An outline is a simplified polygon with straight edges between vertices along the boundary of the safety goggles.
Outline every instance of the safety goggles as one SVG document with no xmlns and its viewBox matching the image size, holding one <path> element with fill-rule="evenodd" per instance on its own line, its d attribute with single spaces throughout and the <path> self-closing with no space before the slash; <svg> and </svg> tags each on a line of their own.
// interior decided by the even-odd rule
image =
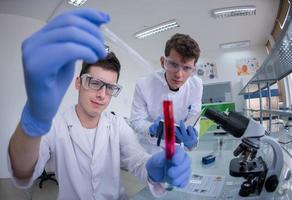
<svg viewBox="0 0 292 200">
<path fill-rule="evenodd" d="M 178 73 L 181 69 L 184 73 L 189 74 L 190 74 L 194 72 L 195 70 L 195 66 L 191 65 L 182 65 L 177 63 L 170 58 L 164 57 L 164 64 L 165 70 L 172 72 Z"/>
<path fill-rule="evenodd" d="M 93 78 L 91 75 L 87 74 L 83 74 L 81 77 L 82 86 L 87 90 L 91 89 L 92 90 L 98 90 L 102 89 L 105 85 L 106 90 L 106 94 L 108 95 L 117 97 L 120 92 L 122 88 L 120 85 L 116 84 L 111 84 L 103 82 L 102 80 Z"/>
</svg>

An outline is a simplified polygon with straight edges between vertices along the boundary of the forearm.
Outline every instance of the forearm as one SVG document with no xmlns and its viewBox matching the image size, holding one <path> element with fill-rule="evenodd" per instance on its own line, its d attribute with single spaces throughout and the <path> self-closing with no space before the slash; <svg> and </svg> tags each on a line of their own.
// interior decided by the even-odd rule
<svg viewBox="0 0 292 200">
<path fill-rule="evenodd" d="M 136 132 L 143 135 L 148 136 L 149 136 L 148 130 L 149 132 L 149 127 L 151 126 L 151 122 L 147 121 L 149 120 L 140 119 L 138 120 L 131 121 L 131 126 L 135 131 Z"/>
<path fill-rule="evenodd" d="M 39 149 L 41 138 L 42 137 L 31 137 L 26 135 L 21 128 L 19 124 L 15 131 L 10 140 L 9 149 L 9 154 L 11 162 L 11 166 L 13 171 L 14 176 L 19 179 L 26 179 L 31 177 L 33 173 L 35 165 L 37 161 L 39 153 Z"/>
</svg>

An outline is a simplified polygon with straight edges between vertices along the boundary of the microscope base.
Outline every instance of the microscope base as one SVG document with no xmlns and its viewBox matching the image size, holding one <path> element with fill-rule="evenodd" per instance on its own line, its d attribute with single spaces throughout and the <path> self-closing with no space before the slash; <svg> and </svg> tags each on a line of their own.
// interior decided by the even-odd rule
<svg viewBox="0 0 292 200">
<path fill-rule="evenodd" d="M 254 195 L 255 196 L 242 197 L 238 194 L 239 192 L 239 190 L 237 189 L 233 189 L 228 192 L 228 196 L 225 196 L 229 198 L 227 199 L 238 200 L 273 200 L 274 198 L 274 194 L 272 193 L 262 193 L 262 194 L 258 196 Z"/>
</svg>

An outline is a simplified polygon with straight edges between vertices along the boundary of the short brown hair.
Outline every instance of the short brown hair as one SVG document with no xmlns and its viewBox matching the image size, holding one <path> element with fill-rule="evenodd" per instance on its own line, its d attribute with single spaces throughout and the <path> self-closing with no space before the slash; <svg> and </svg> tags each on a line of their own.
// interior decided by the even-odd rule
<svg viewBox="0 0 292 200">
<path fill-rule="evenodd" d="M 121 69 L 120 63 L 118 59 L 113 52 L 110 52 L 105 58 L 94 63 L 89 63 L 83 62 L 81 71 L 79 76 L 81 77 L 83 74 L 88 73 L 90 67 L 94 66 L 103 68 L 104 69 L 116 72 L 117 74 L 117 80 L 119 79 L 120 71 L 120 67 Z"/>
<path fill-rule="evenodd" d="M 171 48 L 172 49 L 173 49 L 185 58 L 195 58 L 195 64 L 198 60 L 200 55 L 200 49 L 198 43 L 192 38 L 189 35 L 177 33 L 171 37 L 166 43 L 165 50 L 164 52 L 166 57 L 170 55 Z"/>
</svg>

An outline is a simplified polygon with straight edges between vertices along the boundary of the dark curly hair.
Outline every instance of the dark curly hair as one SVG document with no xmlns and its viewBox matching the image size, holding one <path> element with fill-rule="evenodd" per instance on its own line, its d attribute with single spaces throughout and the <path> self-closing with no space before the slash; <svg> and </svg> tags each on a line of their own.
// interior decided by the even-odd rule
<svg viewBox="0 0 292 200">
<path fill-rule="evenodd" d="M 113 52 L 110 52 L 105 58 L 94 63 L 89 63 L 83 62 L 81 71 L 79 76 L 81 77 L 83 74 L 88 73 L 90 67 L 93 66 L 97 66 L 107 70 L 113 71 L 117 73 L 117 80 L 119 79 L 120 73 L 120 67 L 121 69 L 120 63 L 118 59 Z"/>
<path fill-rule="evenodd" d="M 172 49 L 173 49 L 181 55 L 184 59 L 195 58 L 195 62 L 194 64 L 198 61 L 200 54 L 200 49 L 198 43 L 192 38 L 189 35 L 177 33 L 171 37 L 166 43 L 165 50 L 164 52 L 166 57 L 170 55 L 171 48 Z"/>
</svg>

